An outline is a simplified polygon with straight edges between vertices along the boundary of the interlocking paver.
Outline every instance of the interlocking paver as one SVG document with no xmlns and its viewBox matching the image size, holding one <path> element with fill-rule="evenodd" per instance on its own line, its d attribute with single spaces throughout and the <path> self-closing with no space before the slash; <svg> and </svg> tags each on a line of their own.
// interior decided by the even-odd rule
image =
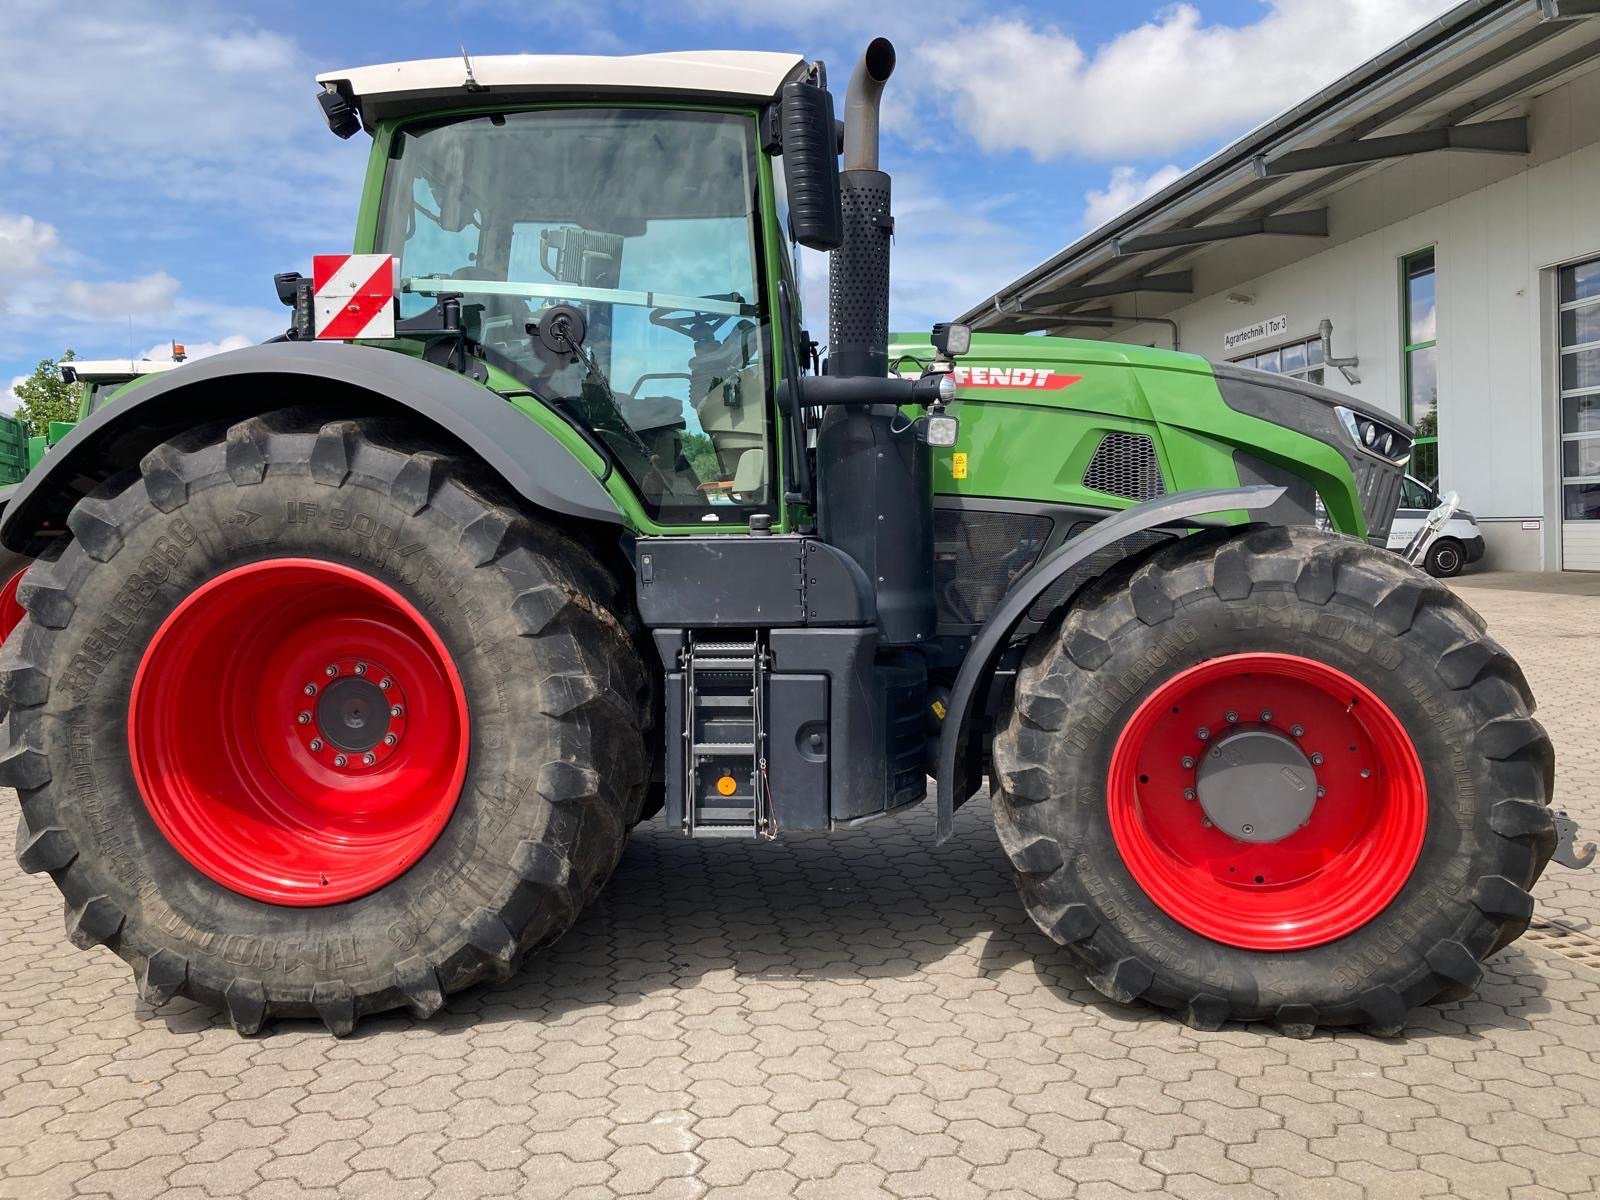
<svg viewBox="0 0 1600 1200">
<path fill-rule="evenodd" d="M 254 1040 L 238 1039 L 214 1013 L 182 1000 L 152 1012 L 109 953 L 72 951 L 61 935 L 59 900 L 49 882 L 0 866 L 0 1198 L 143 1197 L 205 1198 L 523 1196 L 605 1200 L 618 1196 L 843 1200 L 900 1197 L 1216 1198 L 1493 1196 L 1513 1200 L 1600 1195 L 1600 973 L 1525 941 L 1495 956 L 1476 997 L 1416 1015 L 1400 1040 L 1341 1032 L 1293 1042 L 1256 1027 L 1198 1033 L 1158 1013 L 1109 1006 L 1024 916 L 1007 881 L 982 800 L 959 813 L 956 840 L 935 850 L 923 812 L 835 839 L 796 837 L 774 846 L 689 842 L 650 826 L 636 832 L 609 888 L 566 939 L 516 979 L 459 996 L 432 1022 L 389 1016 L 338 1042 L 308 1023 L 287 1023 Z M 1600 738 L 1589 717 L 1600 639 L 1564 633 L 1592 627 L 1600 600 L 1470 588 L 1463 592 L 1523 663 L 1558 748 L 1558 799 L 1591 830 L 1600 829 Z M 1600 937 L 1600 875 L 1552 870 L 1540 885 L 1541 915 Z"/>
</svg>

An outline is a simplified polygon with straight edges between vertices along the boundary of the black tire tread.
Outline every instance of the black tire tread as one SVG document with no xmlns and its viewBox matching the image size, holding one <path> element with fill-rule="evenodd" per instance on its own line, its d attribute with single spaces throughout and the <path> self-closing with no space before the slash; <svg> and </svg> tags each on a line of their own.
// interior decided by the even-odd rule
<svg viewBox="0 0 1600 1200">
<path fill-rule="evenodd" d="M 32 569 L 18 596 L 29 616 L 0 651 L 0 696 L 11 711 L 6 745 L 0 752 L 0 783 L 17 788 L 21 801 L 17 856 L 25 871 L 48 871 L 64 895 L 68 934 L 77 945 L 104 944 L 130 963 L 143 998 L 155 1004 L 180 995 L 218 1006 L 240 1034 L 254 1034 L 275 1017 L 318 1017 L 335 1036 L 348 1033 L 362 1016 L 402 1005 L 420 1017 L 435 1013 L 448 995 L 483 980 L 510 976 L 528 953 L 559 938 L 606 881 L 646 798 L 652 683 L 620 584 L 592 553 L 556 526 L 519 511 L 477 465 L 420 443 L 408 428 L 381 420 L 330 419 L 314 410 L 291 409 L 191 431 L 148 452 L 138 468 L 106 482 L 79 503 L 67 525 L 74 536 Z M 120 526 L 148 504 L 166 514 L 181 508 L 198 489 L 221 486 L 249 488 L 282 464 L 300 463 L 318 487 L 341 488 L 355 473 L 368 477 L 407 516 L 438 506 L 481 562 L 513 582 L 522 636 L 559 641 L 562 661 L 577 665 L 545 687 L 545 713 L 569 728 L 561 761 L 546 765 L 537 786 L 562 815 L 550 821 L 545 840 L 521 842 L 512 890 L 465 920 L 442 960 L 401 959 L 387 984 L 359 994 L 337 976 L 316 981 L 310 1000 L 284 1000 L 258 980 L 229 974 L 211 959 L 150 949 L 127 929 L 127 916 L 96 890 L 93 871 L 58 820 L 58 798 L 38 731 L 48 694 L 51 643 L 74 617 L 73 597 L 80 580 L 122 547 Z M 606 746 L 603 772 L 575 764 L 598 761 L 595 747 Z"/>
<path fill-rule="evenodd" d="M 1254 526 L 1245 531 L 1202 532 L 1169 545 L 1130 571 L 1112 573 L 1085 590 L 1057 626 L 1048 626 L 1030 645 L 1008 709 L 994 740 L 995 820 L 1025 903 L 1037 925 L 1077 956 L 1093 986 L 1116 1001 L 1139 994 L 1202 1028 L 1214 1028 L 1225 1019 L 1270 1020 L 1286 1035 L 1306 1036 L 1333 1016 L 1307 1005 L 1241 1006 L 1209 994 L 1168 995 L 1158 986 L 1132 987 L 1145 976 L 1130 967 L 1127 948 L 1086 904 L 1065 903 L 1056 882 L 1071 869 L 1072 847 L 1057 844 L 1033 812 L 1054 794 L 1048 751 L 1065 717 L 1062 698 L 1082 675 L 1103 666 L 1125 628 L 1206 596 L 1246 598 L 1259 586 L 1280 593 L 1287 587 L 1303 602 L 1366 610 L 1390 637 L 1409 639 L 1439 664 L 1438 674 L 1479 724 L 1477 742 L 1484 756 L 1495 763 L 1503 795 L 1488 820 L 1499 869 L 1483 874 L 1472 888 L 1472 914 L 1455 936 L 1416 949 L 1427 966 L 1402 990 L 1377 982 L 1336 1019 L 1384 1036 L 1398 1033 L 1412 1007 L 1468 995 L 1481 976 L 1480 961 L 1524 933 L 1534 906 L 1530 891 L 1554 849 L 1554 828 L 1548 810 L 1554 774 L 1553 747 L 1533 716 L 1534 699 L 1520 668 L 1500 645 L 1484 635 L 1484 620 L 1447 587 L 1392 556 L 1355 541 L 1299 529 Z M 1159 984 L 1161 965 L 1140 964 Z"/>
</svg>

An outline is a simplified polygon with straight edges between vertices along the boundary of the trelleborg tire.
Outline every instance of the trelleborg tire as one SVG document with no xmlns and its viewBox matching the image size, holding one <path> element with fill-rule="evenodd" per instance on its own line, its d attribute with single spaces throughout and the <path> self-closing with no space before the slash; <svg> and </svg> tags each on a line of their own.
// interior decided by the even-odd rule
<svg viewBox="0 0 1600 1200">
<path fill-rule="evenodd" d="M 1040 928 L 1074 953 L 1099 991 L 1122 1003 L 1141 998 L 1208 1029 L 1230 1019 L 1271 1022 L 1299 1037 L 1319 1026 L 1355 1025 L 1396 1034 L 1415 1005 L 1469 995 L 1481 976 L 1480 961 L 1524 932 L 1533 910 L 1530 890 L 1553 851 L 1553 754 L 1522 672 L 1471 609 L 1442 584 L 1367 544 L 1308 529 L 1257 528 L 1192 536 L 1094 587 L 1031 644 L 994 747 L 996 825 L 1028 911 Z"/>
<path fill-rule="evenodd" d="M 275 1017 L 314 1016 L 342 1035 L 363 1015 L 403 1006 L 426 1017 L 453 991 L 515 972 L 524 955 L 561 935 L 610 874 L 646 794 L 651 687 L 610 577 L 573 539 L 500 501 L 471 465 L 418 444 L 406 429 L 288 410 L 171 440 L 79 503 L 69 518 L 70 540 L 28 574 L 19 598 L 31 617 L 0 652 L 0 692 L 12 710 L 0 779 L 21 794 L 17 857 L 27 871 L 48 871 L 64 895 L 67 933 L 79 947 L 104 944 L 132 965 L 141 995 L 152 1004 L 180 994 L 222 1009 L 242 1034 Z"/>
</svg>

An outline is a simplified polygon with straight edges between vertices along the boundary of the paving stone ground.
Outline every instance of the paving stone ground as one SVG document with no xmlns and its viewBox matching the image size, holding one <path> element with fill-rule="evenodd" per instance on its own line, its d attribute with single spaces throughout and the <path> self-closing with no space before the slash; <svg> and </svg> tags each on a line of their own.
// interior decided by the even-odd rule
<svg viewBox="0 0 1600 1200">
<path fill-rule="evenodd" d="M 1475 999 L 1420 1013 L 1398 1040 L 1342 1032 L 1294 1042 L 1253 1026 L 1202 1034 L 1154 1011 L 1111 1007 L 1025 918 L 1006 878 L 983 802 L 963 809 L 953 843 L 934 849 L 926 812 L 836 839 L 795 839 L 774 846 L 684 841 L 658 828 L 636 834 L 608 891 L 559 947 L 510 983 L 469 992 L 427 1024 L 396 1016 L 369 1022 L 345 1041 L 296 1022 L 241 1040 L 212 1014 L 180 1001 L 154 1012 L 139 1002 L 127 970 L 107 952 L 70 949 L 52 884 L 0 863 L 0 1196 L 17 1198 L 406 1197 L 1084 1197 L 1556 1197 L 1600 1194 L 1600 973 L 1528 938 L 1496 956 Z M 1600 598 L 1477 587 L 1463 591 L 1526 666 L 1559 749 L 1561 803 L 1599 829 L 1596 679 L 1600 679 Z M 1600 875 L 1550 871 L 1540 888 L 1541 915 L 1600 938 Z"/>
</svg>

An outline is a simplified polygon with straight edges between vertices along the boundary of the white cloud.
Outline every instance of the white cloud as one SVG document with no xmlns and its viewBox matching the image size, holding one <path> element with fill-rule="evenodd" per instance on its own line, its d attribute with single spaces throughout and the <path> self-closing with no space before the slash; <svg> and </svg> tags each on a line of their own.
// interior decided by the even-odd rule
<svg viewBox="0 0 1600 1200">
<path fill-rule="evenodd" d="M 936 321 L 949 321 L 960 315 L 972 297 L 988 295 L 1038 262 L 1040 248 L 1020 235 L 1010 223 L 996 217 L 995 210 L 1013 199 L 1003 194 L 975 204 L 950 197 L 936 175 L 903 169 L 895 175 L 895 235 L 891 250 L 891 330 L 907 332 L 926 330 Z M 828 336 L 827 295 L 827 256 L 802 250 L 802 300 L 806 325 L 814 338 L 825 347 Z"/>
<path fill-rule="evenodd" d="M 359 146 L 342 146 L 326 131 L 315 103 L 314 67 L 292 37 L 256 28 L 250 18 L 203 1 L 183 5 L 181 14 L 151 0 L 125 0 L 115 5 L 64 5 L 51 0 L 7 0 L 4 37 L 0 37 L 0 110 L 6 114 L 6 135 L 0 142 L 0 171 L 15 177 L 44 176 L 79 209 L 92 209 L 96 196 L 87 183 L 65 192 L 62 180 L 112 180 L 124 204 L 141 204 L 157 220 L 176 200 L 191 220 L 197 205 L 296 239 L 337 233 L 347 240 L 364 158 Z M 70 58 L 83 69 L 61 69 L 62 47 L 70 47 Z"/>
<path fill-rule="evenodd" d="M 1113 160 L 1168 153 L 1204 140 L 1230 136 L 1294 104 L 1448 8 L 1455 0 L 1267 0 L 1266 10 L 1256 22 L 1241 27 L 1206 23 L 1193 3 L 1174 4 L 1149 21 L 1090 51 L 1059 28 L 1037 28 L 1019 17 L 997 17 L 970 24 L 915 48 L 912 55 L 924 69 L 907 74 L 933 82 L 955 119 L 988 151 L 1024 150 L 1040 160 L 1070 154 Z"/>
<path fill-rule="evenodd" d="M 178 281 L 164 272 L 157 272 L 127 281 L 95 281 L 69 280 L 62 285 L 59 292 L 59 302 L 65 316 L 82 320 L 111 320 L 132 316 L 139 319 L 166 314 L 173 309 L 179 290 Z"/>
<path fill-rule="evenodd" d="M 0 279 L 15 279 L 33 275 L 43 269 L 47 261 L 59 248 L 59 237 L 54 226 L 24 214 L 0 213 Z"/>
<path fill-rule="evenodd" d="M 240 334 L 232 334 L 215 341 L 192 343 L 178 342 L 183 346 L 187 360 L 192 361 L 254 345 L 257 339 Z M 169 361 L 172 357 L 172 342 L 160 342 L 140 354 L 141 359 L 159 361 Z"/>
<path fill-rule="evenodd" d="M 1168 164 L 1142 176 L 1133 166 L 1120 165 L 1113 168 L 1109 179 L 1104 189 L 1092 189 L 1086 192 L 1083 225 L 1086 231 L 1098 228 L 1149 196 L 1163 189 L 1182 175 L 1182 168 Z"/>
<path fill-rule="evenodd" d="M 3 394 L 0 394 L 0 409 L 7 413 L 14 413 L 22 401 L 17 394 L 15 389 L 30 377 L 26 375 L 18 375 L 13 377 Z"/>
</svg>

